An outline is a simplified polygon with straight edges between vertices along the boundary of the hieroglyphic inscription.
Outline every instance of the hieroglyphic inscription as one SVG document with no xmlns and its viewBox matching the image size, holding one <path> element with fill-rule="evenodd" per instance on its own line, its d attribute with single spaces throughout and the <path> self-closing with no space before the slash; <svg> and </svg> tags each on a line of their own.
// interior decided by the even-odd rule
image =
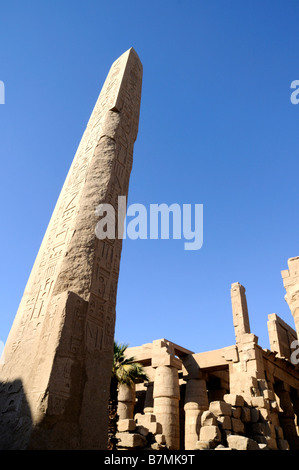
<svg viewBox="0 0 299 470">
<path fill-rule="evenodd" d="M 95 210 L 99 203 L 111 203 L 117 212 L 118 196 L 128 196 L 129 179 L 132 166 L 134 142 L 137 136 L 141 93 L 142 67 L 136 52 L 131 48 L 117 60 L 112 66 L 82 138 L 58 200 L 30 276 L 14 323 L 5 348 L 6 362 L 0 370 L 0 382 L 20 379 L 24 388 L 28 405 L 32 422 L 29 448 L 54 448 L 57 442 L 65 448 L 106 448 L 105 421 L 107 417 L 107 403 L 111 369 L 116 312 L 116 301 L 122 243 L 120 238 L 98 240 L 95 233 L 97 218 Z M 10 419 L 14 424 L 12 430 L 21 422 L 20 407 Z M 0 427 L 0 445 L 7 442 L 7 429 Z M 35 426 L 44 431 L 36 439 Z M 0 396 L 0 408 L 7 398 Z"/>
<path fill-rule="evenodd" d="M 126 194 L 132 163 L 132 156 L 133 152 L 132 145 L 136 137 L 131 142 L 129 137 L 133 124 L 138 126 L 138 116 L 133 111 L 133 105 L 136 109 L 136 104 L 131 102 L 132 98 L 130 91 L 136 87 L 134 82 L 136 78 L 138 63 L 122 84 L 123 76 L 122 71 L 126 56 L 121 56 L 112 66 L 93 111 L 69 172 L 45 236 L 40 252 L 32 271 L 24 297 L 21 325 L 13 344 L 13 349 L 16 349 L 30 324 L 30 336 L 35 328 L 39 328 L 44 317 L 48 301 L 51 296 L 59 268 L 73 234 L 75 227 L 75 222 L 81 194 L 89 164 L 100 136 L 103 119 L 109 109 L 121 109 L 125 116 L 119 129 L 118 155 L 117 159 L 114 163 L 113 178 L 107 201 L 115 206 L 117 205 L 117 195 Z M 126 92 L 122 91 L 126 86 L 131 88 Z M 34 322 L 36 327 L 31 327 Z"/>
</svg>

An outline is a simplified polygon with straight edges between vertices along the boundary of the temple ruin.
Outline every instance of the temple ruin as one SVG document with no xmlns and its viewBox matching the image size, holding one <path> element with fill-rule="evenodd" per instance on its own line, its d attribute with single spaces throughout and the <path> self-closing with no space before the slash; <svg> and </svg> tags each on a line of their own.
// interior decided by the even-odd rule
<svg viewBox="0 0 299 470">
<path fill-rule="evenodd" d="M 253 450 L 299 450 L 299 352 L 298 348 L 299 282 L 299 258 L 291 258 L 289 262 L 289 270 L 282 272 L 283 281 L 287 292 L 286 297 L 296 324 L 296 331 L 288 325 L 277 314 L 269 314 L 268 319 L 268 327 L 270 350 L 264 349 L 259 345 L 257 336 L 251 333 L 245 289 L 240 283 L 233 283 L 231 287 L 232 314 L 236 340 L 235 344 L 211 351 L 195 353 L 166 339 L 160 339 L 141 346 L 128 348 L 127 354 L 143 366 L 149 378 L 149 382 L 137 384 L 134 390 L 122 385 L 120 389 L 118 410 L 119 418 L 118 447 L 124 449 L 141 448 L 185 450 L 220 449 Z"/>
<path fill-rule="evenodd" d="M 108 401 L 112 365 L 117 285 L 123 237 L 99 239 L 95 232 L 99 214 L 96 209 L 102 204 L 111 204 L 117 213 L 118 196 L 127 196 L 135 142 L 138 129 L 142 80 L 142 66 L 135 49 L 130 49 L 114 62 L 90 118 L 55 208 L 31 273 L 4 350 L 4 360 L 0 367 L 0 449 L 108 449 Z M 290 258 L 288 268 L 282 274 L 286 298 L 295 321 L 295 331 L 276 314 L 268 315 L 270 350 L 263 349 L 251 328 L 244 286 L 236 282 L 231 285 L 232 313 L 236 344 L 206 352 L 193 352 L 166 339 L 157 339 L 151 343 L 127 349 L 127 353 L 145 368 L 149 381 L 132 387 L 120 386 L 118 400 L 118 449 L 173 450 L 231 449 L 250 450 L 299 450 L 299 370 L 294 349 L 298 344 L 299 320 L 299 258 Z"/>
</svg>

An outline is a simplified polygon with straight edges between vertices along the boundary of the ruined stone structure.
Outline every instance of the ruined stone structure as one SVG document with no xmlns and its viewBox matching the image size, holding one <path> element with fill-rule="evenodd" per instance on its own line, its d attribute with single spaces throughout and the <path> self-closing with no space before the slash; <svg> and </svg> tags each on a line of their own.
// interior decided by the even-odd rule
<svg viewBox="0 0 299 470">
<path fill-rule="evenodd" d="M 127 195 L 133 155 L 133 148 L 138 129 L 142 76 L 142 65 L 135 51 L 130 49 L 114 62 L 92 113 L 61 192 L 31 273 L 4 351 L 5 363 L 0 368 L 0 449 L 107 449 L 108 405 L 114 334 L 116 296 L 122 241 L 120 237 L 113 239 L 98 239 L 94 231 L 98 220 L 95 211 L 99 204 L 110 203 L 116 210 L 118 197 Z"/>
<path fill-rule="evenodd" d="M 112 363 L 117 285 L 122 244 L 122 236 L 99 239 L 95 230 L 98 220 L 96 208 L 101 204 L 110 203 L 117 210 L 118 196 L 127 196 L 134 146 L 137 135 L 141 94 L 142 66 L 135 51 L 131 48 L 113 64 L 91 116 L 58 200 L 31 273 L 4 351 L 4 362 L 0 367 L 0 449 L 107 449 L 108 403 Z M 270 351 L 258 345 L 258 339 L 251 331 L 245 289 L 240 283 L 231 285 L 232 314 L 236 341 L 233 345 L 207 352 L 195 353 L 166 339 L 155 340 L 151 343 L 128 349 L 127 353 L 144 366 L 150 382 L 137 384 L 136 388 L 120 387 L 118 411 L 119 416 L 117 437 L 119 449 L 141 448 L 146 449 L 194 450 L 209 449 L 299 449 L 299 353 L 294 357 L 294 345 L 298 347 L 299 321 L 299 257 L 288 260 L 288 270 L 282 272 L 286 295 L 295 323 L 295 331 L 274 313 L 268 316 Z M 121 220 L 115 220 L 116 226 L 121 228 Z"/>
<path fill-rule="evenodd" d="M 201 353 L 195 353 L 164 339 L 128 349 L 127 354 L 143 365 L 149 378 L 149 383 L 136 385 L 136 391 L 131 391 L 130 407 L 126 407 L 126 413 L 122 412 L 124 405 L 121 393 L 119 407 L 119 448 L 183 449 L 188 450 L 217 449 L 258 450 L 263 449 L 278 450 L 299 450 L 299 352 L 298 348 L 299 288 L 299 258 L 291 258 L 289 262 L 289 270 L 282 272 L 283 281 L 287 292 L 286 297 L 295 321 L 296 331 L 275 314 L 268 315 L 268 326 L 270 345 L 270 350 L 262 348 L 258 343 L 258 338 L 251 332 L 245 290 L 241 284 L 235 282 L 231 287 L 231 301 L 236 343 L 223 348 Z"/>
</svg>

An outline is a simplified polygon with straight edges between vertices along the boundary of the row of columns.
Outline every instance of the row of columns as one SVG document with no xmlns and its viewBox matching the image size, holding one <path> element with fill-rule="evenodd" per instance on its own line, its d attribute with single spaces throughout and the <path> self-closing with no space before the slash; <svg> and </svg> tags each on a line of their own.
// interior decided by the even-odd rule
<svg viewBox="0 0 299 470">
<path fill-rule="evenodd" d="M 179 372 L 182 368 L 182 361 L 175 354 L 174 348 L 171 343 L 161 340 L 157 340 L 153 342 L 152 357 L 152 366 L 154 370 L 154 382 L 147 385 L 147 389 L 144 406 L 144 413 L 154 413 L 157 421 L 161 424 L 167 447 L 171 450 L 180 450 L 180 395 Z M 192 373 L 183 378 L 187 380 L 186 386 L 184 410 L 185 414 L 185 449 L 188 450 L 194 449 L 197 441 L 199 432 L 201 413 L 209 407 L 205 380 L 201 378 L 198 366 L 196 366 Z M 133 419 L 134 415 L 134 407 L 136 399 L 135 388 L 131 388 L 124 386 L 119 387 L 118 404 L 118 414 L 121 419 Z"/>
</svg>

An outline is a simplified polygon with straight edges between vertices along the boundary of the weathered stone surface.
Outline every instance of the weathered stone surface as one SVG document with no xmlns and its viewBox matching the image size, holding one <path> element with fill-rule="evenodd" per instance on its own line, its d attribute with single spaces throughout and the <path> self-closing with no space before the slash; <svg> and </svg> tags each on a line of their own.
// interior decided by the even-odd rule
<svg viewBox="0 0 299 470">
<path fill-rule="evenodd" d="M 135 51 L 131 49 L 113 63 L 77 151 L 58 200 L 31 273 L 13 325 L 5 347 L 5 363 L 0 369 L 0 383 L 5 384 L 20 384 L 19 391 L 13 395 L 19 405 L 10 411 L 9 424 L 2 414 L 0 425 L 0 448 L 61 449 L 105 449 L 107 445 L 108 414 L 107 409 L 113 350 L 116 296 L 122 243 L 121 234 L 115 239 L 99 239 L 95 232 L 99 217 L 95 212 L 99 205 L 109 203 L 116 209 L 119 196 L 127 196 L 134 144 L 137 135 L 141 92 L 142 66 Z M 11 397 L 11 388 L 3 386 L 0 395 L 0 411 Z"/>
<path fill-rule="evenodd" d="M 251 417 L 251 421 L 254 423 L 258 422 L 260 415 L 259 410 L 256 408 L 251 408 L 250 411 Z"/>
<path fill-rule="evenodd" d="M 137 413 L 135 416 L 135 419 L 139 426 L 140 425 L 147 426 L 151 424 L 156 422 L 156 418 L 155 414 L 150 413 L 146 414 Z"/>
<path fill-rule="evenodd" d="M 218 426 L 211 425 L 209 426 L 205 426 L 200 429 L 200 433 L 199 438 L 200 441 L 207 441 L 220 442 L 221 440 L 221 434 L 220 430 Z"/>
<path fill-rule="evenodd" d="M 237 450 L 259 450 L 259 446 L 257 442 L 249 438 L 244 436 L 235 435 L 231 435 L 227 437 L 228 446 L 232 449 Z"/>
<path fill-rule="evenodd" d="M 117 423 L 117 427 L 119 432 L 121 432 L 134 431 L 136 427 L 136 424 L 134 420 L 132 419 L 119 419 Z"/>
<path fill-rule="evenodd" d="M 245 428 L 244 427 L 244 423 L 240 420 L 242 419 L 231 418 L 232 428 L 232 430 L 236 433 L 244 433 Z"/>
<path fill-rule="evenodd" d="M 140 434 L 145 437 L 149 434 L 149 430 L 148 427 L 146 427 L 142 425 L 137 425 L 136 428 L 136 432 Z"/>
<path fill-rule="evenodd" d="M 209 409 L 213 414 L 217 416 L 226 415 L 231 416 L 232 414 L 232 408 L 230 404 L 225 402 L 226 401 L 214 401 L 210 403 Z"/>
<path fill-rule="evenodd" d="M 199 440 L 201 441 L 197 441 L 196 444 L 195 449 L 202 450 L 209 450 L 214 447 L 212 441 L 205 441 Z"/>
<path fill-rule="evenodd" d="M 231 404 L 233 406 L 243 406 L 244 404 L 244 399 L 242 396 L 235 394 L 225 394 L 223 398 L 223 400 L 227 403 Z"/>
<path fill-rule="evenodd" d="M 241 407 L 232 407 L 232 417 L 238 419 L 240 419 L 241 415 Z"/>
<path fill-rule="evenodd" d="M 250 408 L 246 407 L 242 407 L 241 410 L 241 415 L 240 417 L 243 423 L 249 423 L 251 420 L 251 412 Z"/>
<path fill-rule="evenodd" d="M 118 440 L 118 446 L 121 447 L 127 448 L 144 447 L 146 444 L 146 438 L 143 436 L 137 433 L 133 433 L 119 432 L 120 433 L 116 433 L 116 437 Z"/>
<path fill-rule="evenodd" d="M 232 424 L 231 417 L 229 416 L 219 416 L 217 421 L 221 427 L 222 429 L 227 430 L 231 430 L 232 428 Z"/>
<path fill-rule="evenodd" d="M 154 401 L 154 412 L 159 423 L 161 423 L 167 446 L 170 450 L 176 450 L 180 448 L 180 423 L 179 408 L 180 390 L 178 370 L 182 365 L 181 360 L 176 357 L 174 347 L 172 343 L 162 340 L 153 341 L 153 348 L 152 365 L 155 369 L 155 374 L 153 395 Z"/>
<path fill-rule="evenodd" d="M 201 418 L 201 424 L 202 426 L 217 425 L 217 419 L 215 415 L 209 410 L 207 410 L 203 412 Z"/>
<path fill-rule="evenodd" d="M 269 401 L 267 400 L 265 400 L 265 398 L 261 396 L 257 396 L 259 397 L 252 397 L 252 406 L 256 407 L 257 408 L 265 408 L 270 409 Z"/>
</svg>

